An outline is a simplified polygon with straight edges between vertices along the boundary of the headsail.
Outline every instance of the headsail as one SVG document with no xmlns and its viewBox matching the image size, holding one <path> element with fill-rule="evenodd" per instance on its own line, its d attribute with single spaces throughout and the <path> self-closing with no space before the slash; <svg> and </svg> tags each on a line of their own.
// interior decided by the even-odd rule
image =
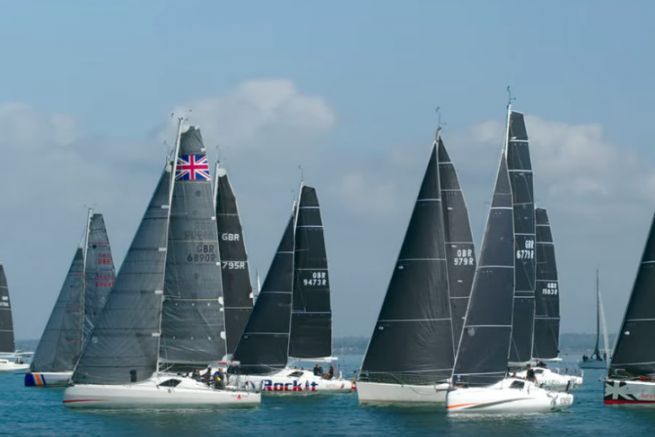
<svg viewBox="0 0 655 437">
<path fill-rule="evenodd" d="M 559 333 L 560 321 L 558 276 L 553 239 L 549 219 L 546 209 L 538 208 L 534 211 L 536 215 L 536 278 L 534 344 L 533 357 L 540 359 L 550 359 L 557 358 L 559 354 Z"/>
<path fill-rule="evenodd" d="M 157 369 L 157 363 L 167 246 L 172 166 L 167 163 L 121 267 L 104 309 L 98 318 L 91 336 L 82 353 L 73 377 L 74 382 L 80 384 L 123 384 L 148 379 Z"/>
<path fill-rule="evenodd" d="M 652 337 L 655 330 L 655 216 L 654 216 L 639 268 L 612 358 L 609 373 L 610 377 L 633 377 L 646 376 L 651 377 L 655 372 L 655 350 L 652 346 Z"/>
<path fill-rule="evenodd" d="M 209 168 L 200 132 L 197 128 L 191 127 L 181 135 L 171 206 L 165 274 L 164 297 L 161 326 L 160 370 L 187 370 L 206 367 L 208 363 L 222 358 L 226 354 L 224 335 L 224 318 L 222 304 L 223 295 L 217 230 Z"/>
<path fill-rule="evenodd" d="M 94 213 L 89 219 L 87 234 L 84 265 L 85 278 L 84 307 L 86 323 L 84 336 L 88 336 L 93 328 L 94 323 L 106 303 L 107 299 L 115 280 L 115 270 L 108 236 L 102 214 Z"/>
<path fill-rule="evenodd" d="M 438 155 L 440 184 L 444 222 L 444 230 L 446 253 L 448 268 L 448 286 L 449 290 L 452 321 L 452 331 L 454 348 L 456 349 L 461 333 L 475 272 L 475 253 L 467 208 L 454 165 L 451 161 L 440 135 L 438 137 Z"/>
<path fill-rule="evenodd" d="M 240 220 L 237 203 L 225 169 L 216 165 L 216 172 L 215 205 L 218 234 L 219 250 L 221 261 L 222 279 L 224 298 L 226 345 L 228 355 L 233 353 L 240 339 L 253 307 L 252 287 L 250 281 L 249 267 L 242 227 Z"/>
<path fill-rule="evenodd" d="M 0 353 L 11 353 L 15 352 L 15 345 L 12 314 L 7 281 L 3 265 L 0 263 Z"/>
<path fill-rule="evenodd" d="M 32 359 L 30 371 L 47 372 L 64 372 L 73 370 L 79 358 L 83 344 L 84 332 L 84 291 L 85 287 L 84 272 L 84 258 L 82 248 L 77 248 L 74 257 L 44 331 Z"/>
<path fill-rule="evenodd" d="M 332 323 L 330 297 L 330 287 L 324 233 L 319 204 L 315 188 L 303 184 L 300 191 L 295 232 L 294 278 L 289 346 L 289 356 L 296 358 L 317 358 L 332 356 Z"/>
<path fill-rule="evenodd" d="M 502 155 L 491 206 L 482 243 L 479 259 L 464 325 L 458 349 L 453 372 L 453 383 L 468 385 L 490 385 L 504 378 L 507 368 L 510 339 L 512 328 L 512 315 L 514 288 L 514 250 L 512 197 L 505 157 Z"/>
<path fill-rule="evenodd" d="M 294 226 L 296 218 L 296 212 L 294 208 L 265 279 L 242 336 L 232 358 L 240 363 L 240 372 L 247 374 L 265 374 L 285 367 L 288 359 L 289 336 L 293 279 L 294 243 Z"/>
<path fill-rule="evenodd" d="M 434 144 L 415 205 L 381 310 L 361 368 L 360 379 L 364 381 L 387 383 L 425 385 L 448 379 L 451 375 L 454 356 L 445 248 L 437 146 Z"/>
<path fill-rule="evenodd" d="M 533 178 L 527 133 L 522 113 L 515 112 L 510 109 L 508 115 L 506 154 L 507 166 L 509 174 L 514 212 L 515 257 L 515 287 L 512 338 L 509 359 L 511 363 L 526 363 L 531 360 L 533 349 L 533 337 L 535 306 L 535 220 L 533 186 Z"/>
</svg>

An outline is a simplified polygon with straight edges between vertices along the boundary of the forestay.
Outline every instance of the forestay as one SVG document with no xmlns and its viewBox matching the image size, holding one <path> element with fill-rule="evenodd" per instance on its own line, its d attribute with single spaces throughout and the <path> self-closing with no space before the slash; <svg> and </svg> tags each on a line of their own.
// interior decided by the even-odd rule
<svg viewBox="0 0 655 437">
<path fill-rule="evenodd" d="M 652 346 L 652 338 L 655 331 L 655 215 L 651 224 L 648 237 L 636 278 L 612 358 L 609 373 L 610 377 L 651 377 L 655 372 L 655 350 Z"/>
<path fill-rule="evenodd" d="M 77 248 L 68 272 L 66 276 L 56 302 L 32 359 L 30 368 L 32 372 L 65 372 L 73 370 L 81 352 L 84 335 L 84 291 L 85 287 L 84 272 L 84 257 L 82 248 Z"/>
<path fill-rule="evenodd" d="M 436 143 L 432 150 L 420 189 L 382 307 L 361 368 L 360 380 L 385 383 L 426 385 L 447 380 L 451 375 L 454 357 L 443 221 Z"/>
<path fill-rule="evenodd" d="M 550 359 L 557 358 L 559 354 L 559 333 L 560 321 L 558 276 L 553 238 L 550 223 L 546 209 L 538 208 L 535 210 L 536 220 L 536 278 L 534 344 L 533 357 L 540 359 Z"/>
<path fill-rule="evenodd" d="M 482 243 L 480 255 L 471 293 L 467 312 L 453 371 L 453 383 L 460 385 L 490 385 L 503 379 L 506 374 L 512 324 L 514 269 L 513 209 L 509 178 L 504 154 L 500 163 L 491 206 Z"/>
<path fill-rule="evenodd" d="M 296 217 L 295 207 L 287 224 L 280 242 L 242 336 L 232 358 L 240 363 L 239 372 L 246 374 L 266 374 L 285 367 L 288 359 L 289 337 L 293 280 L 294 242 L 294 228 Z"/>
<path fill-rule="evenodd" d="M 225 339 L 221 338 L 224 333 L 224 315 L 221 301 L 223 296 L 217 227 L 214 209 L 213 192 L 205 150 L 199 130 L 191 126 L 187 131 L 181 134 L 171 206 L 161 328 L 160 370 L 189 370 L 206 367 L 210 362 L 223 358 L 226 353 Z"/>
<path fill-rule="evenodd" d="M 292 307 L 289 347 L 289 356 L 296 358 L 318 358 L 332 356 L 332 319 L 330 297 L 330 287 L 324 233 L 319 204 L 315 188 L 301 184 L 295 229 L 294 256 L 294 269 Z"/>
<path fill-rule="evenodd" d="M 216 170 L 215 204 L 220 258 L 224 299 L 226 343 L 227 353 L 232 355 L 241 337 L 253 307 L 252 288 L 250 281 L 248 258 L 237 203 L 225 169 L 217 165 Z"/>
</svg>

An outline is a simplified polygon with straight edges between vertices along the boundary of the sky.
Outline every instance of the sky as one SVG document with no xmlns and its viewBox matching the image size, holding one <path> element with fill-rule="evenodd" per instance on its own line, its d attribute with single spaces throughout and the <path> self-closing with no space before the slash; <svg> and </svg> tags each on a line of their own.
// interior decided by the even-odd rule
<svg viewBox="0 0 655 437">
<path fill-rule="evenodd" d="M 183 114 L 200 127 L 212 161 L 219 157 L 227 169 L 239 202 L 251 266 L 264 276 L 288 217 L 302 171 L 306 183 L 317 187 L 325 226 L 331 278 L 335 336 L 370 335 L 392 272 L 431 148 L 437 119 L 434 108 L 441 107 L 445 143 L 459 173 L 477 242 L 481 237 L 504 133 L 506 86 L 511 85 L 515 109 L 525 113 L 532 154 L 537 205 L 549 209 L 559 267 L 563 332 L 591 332 L 595 329 L 594 270 L 599 268 L 610 333 L 617 331 L 628 299 L 655 206 L 655 125 L 652 121 L 655 68 L 652 2 L 571 1 L 530 2 L 512 1 L 435 2 L 431 1 L 231 2 L 205 1 L 58 1 L 4 2 L 0 16 L 0 149 L 3 165 L 0 174 L 0 257 L 8 277 L 17 339 L 39 338 L 82 234 L 89 205 L 104 214 L 117 265 L 123 259 L 174 139 L 171 114 Z"/>
</svg>

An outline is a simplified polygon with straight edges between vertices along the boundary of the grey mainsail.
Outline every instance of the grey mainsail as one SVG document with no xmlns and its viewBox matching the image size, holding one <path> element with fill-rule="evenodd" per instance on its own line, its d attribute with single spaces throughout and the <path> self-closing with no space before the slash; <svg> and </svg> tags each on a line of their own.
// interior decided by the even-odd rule
<svg viewBox="0 0 655 437">
<path fill-rule="evenodd" d="M 508 109 L 506 156 L 511 188 L 514 213 L 515 255 L 515 287 L 512 338 L 509 359 L 511 363 L 519 364 L 528 362 L 532 359 L 535 304 L 535 291 L 536 271 L 535 254 L 535 221 L 533 183 L 533 179 L 528 140 L 523 114 Z"/>
<path fill-rule="evenodd" d="M 157 369 L 161 316 L 167 248 L 172 165 L 167 163 L 117 276 L 105 306 L 97 320 L 92 334 L 83 351 L 73 376 L 73 381 L 78 384 L 122 384 L 144 380 L 150 377 Z"/>
<path fill-rule="evenodd" d="M 533 357 L 540 359 L 550 359 L 557 358 L 559 354 L 559 333 L 560 321 L 558 276 L 553 238 L 550 223 L 546 209 L 539 208 L 535 209 L 536 222 L 536 288 L 535 299 L 534 344 Z"/>
<path fill-rule="evenodd" d="M 211 180 L 206 155 L 200 132 L 197 128 L 191 127 L 181 135 L 171 207 L 161 327 L 160 370 L 187 370 L 206 367 L 208 363 L 223 358 L 226 353 L 224 326 L 221 273 L 218 239 Z"/>
<path fill-rule="evenodd" d="M 285 367 L 288 360 L 290 322 L 293 281 L 294 246 L 294 226 L 296 218 L 296 212 L 294 208 L 265 279 L 242 336 L 232 358 L 240 363 L 239 372 L 247 374 L 266 374 Z"/>
<path fill-rule="evenodd" d="M 0 353 L 15 353 L 15 345 L 12 314 L 7 281 L 3 265 L 0 263 Z"/>
<path fill-rule="evenodd" d="M 85 323 L 86 337 L 90 334 L 96 319 L 103 309 L 115 280 L 115 270 L 108 236 L 102 214 L 92 213 L 89 221 L 87 233 L 84 265 L 85 283 L 84 301 Z"/>
<path fill-rule="evenodd" d="M 215 206 L 216 210 L 216 217 L 224 299 L 226 346 L 228 355 L 233 353 L 241 337 L 253 307 L 252 287 L 250 282 L 249 265 L 237 203 L 225 169 L 217 165 L 216 170 Z"/>
<path fill-rule="evenodd" d="M 640 377 L 651 377 L 655 372 L 655 350 L 652 346 L 652 337 L 655 330 L 655 215 L 652 220 L 648 237 L 631 294 L 611 361 L 608 376 L 621 378 Z"/>
<path fill-rule="evenodd" d="M 458 348 L 453 373 L 453 383 L 467 385 L 490 385 L 504 378 L 507 369 L 508 357 L 512 327 L 512 314 L 514 290 L 514 247 L 512 198 L 505 156 L 502 155 L 491 206 L 482 243 L 479 259 L 465 321 Z"/>
<path fill-rule="evenodd" d="M 301 184 L 295 229 L 294 279 L 293 286 L 292 309 L 289 344 L 289 356 L 301 359 L 330 357 L 332 353 L 332 318 L 330 298 L 330 286 L 324 233 L 319 204 L 315 188 Z"/>
<path fill-rule="evenodd" d="M 44 331 L 33 356 L 30 368 L 31 372 L 65 372 L 73 370 L 79 358 L 83 344 L 84 332 L 84 292 L 85 288 L 84 269 L 84 256 L 82 248 L 78 248 L 75 253 L 72 262 Z"/>
<path fill-rule="evenodd" d="M 446 380 L 451 376 L 454 354 L 448 286 L 448 272 L 446 261 L 442 204 L 436 143 L 432 150 L 419 192 L 378 319 L 364 358 L 359 378 L 363 381 L 387 383 L 426 385 Z"/>
<path fill-rule="evenodd" d="M 438 155 L 440 184 L 444 222 L 444 233 L 448 271 L 448 281 L 452 321 L 452 331 L 454 348 L 457 347 L 461 333 L 475 272 L 475 254 L 468 212 L 455 167 L 451 161 L 440 135 L 438 135 Z"/>
</svg>

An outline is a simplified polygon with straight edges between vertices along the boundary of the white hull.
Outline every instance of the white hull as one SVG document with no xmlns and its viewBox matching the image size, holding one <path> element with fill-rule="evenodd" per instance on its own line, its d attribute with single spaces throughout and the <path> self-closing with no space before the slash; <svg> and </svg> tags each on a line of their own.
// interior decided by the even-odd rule
<svg viewBox="0 0 655 437">
<path fill-rule="evenodd" d="M 230 375 L 229 380 L 230 386 L 241 389 L 256 387 L 261 387 L 261 392 L 267 395 L 308 395 L 336 393 L 350 393 L 356 390 L 355 382 L 336 376 L 331 379 L 326 379 L 320 376 L 314 375 L 312 371 L 298 369 L 286 368 L 280 371 L 270 375 Z"/>
<path fill-rule="evenodd" d="M 566 393 L 551 392 L 540 388 L 530 382 L 514 378 L 507 378 L 491 386 L 470 388 L 456 388 L 449 392 L 447 398 L 447 409 L 449 414 L 517 414 L 546 412 L 570 407 L 573 402 L 573 395 Z"/>
<path fill-rule="evenodd" d="M 23 373 L 29 369 L 29 364 L 25 363 L 18 363 L 15 361 L 7 359 L 0 359 L 0 373 Z"/>
<path fill-rule="evenodd" d="M 569 391 L 582 385 L 583 381 L 583 376 L 561 374 L 548 368 L 534 368 L 535 376 L 538 386 L 547 390 L 560 392 Z M 527 375 L 527 370 L 513 373 L 513 376 L 520 378 L 525 379 Z"/>
<path fill-rule="evenodd" d="M 609 378 L 604 381 L 604 401 L 605 405 L 634 405 L 655 407 L 655 381 L 624 380 L 612 379 Z"/>
<path fill-rule="evenodd" d="M 373 404 L 377 403 L 386 404 L 444 404 L 449 387 L 447 383 L 435 385 L 406 385 L 382 383 L 377 383 L 358 381 L 357 386 L 358 398 L 360 404 Z"/>
<path fill-rule="evenodd" d="M 173 375 L 160 374 L 138 383 L 121 385 L 73 385 L 65 390 L 63 402 L 67 407 L 82 408 L 156 408 L 179 407 L 185 408 L 202 407 L 251 407 L 259 405 L 261 401 L 261 393 L 244 391 L 214 389 L 203 383 L 188 377 Z M 177 380 L 181 382 L 175 387 L 161 385 L 171 380 Z"/>
<path fill-rule="evenodd" d="M 25 375 L 25 386 L 32 387 L 61 387 L 69 385 L 73 372 L 27 372 Z"/>
</svg>

